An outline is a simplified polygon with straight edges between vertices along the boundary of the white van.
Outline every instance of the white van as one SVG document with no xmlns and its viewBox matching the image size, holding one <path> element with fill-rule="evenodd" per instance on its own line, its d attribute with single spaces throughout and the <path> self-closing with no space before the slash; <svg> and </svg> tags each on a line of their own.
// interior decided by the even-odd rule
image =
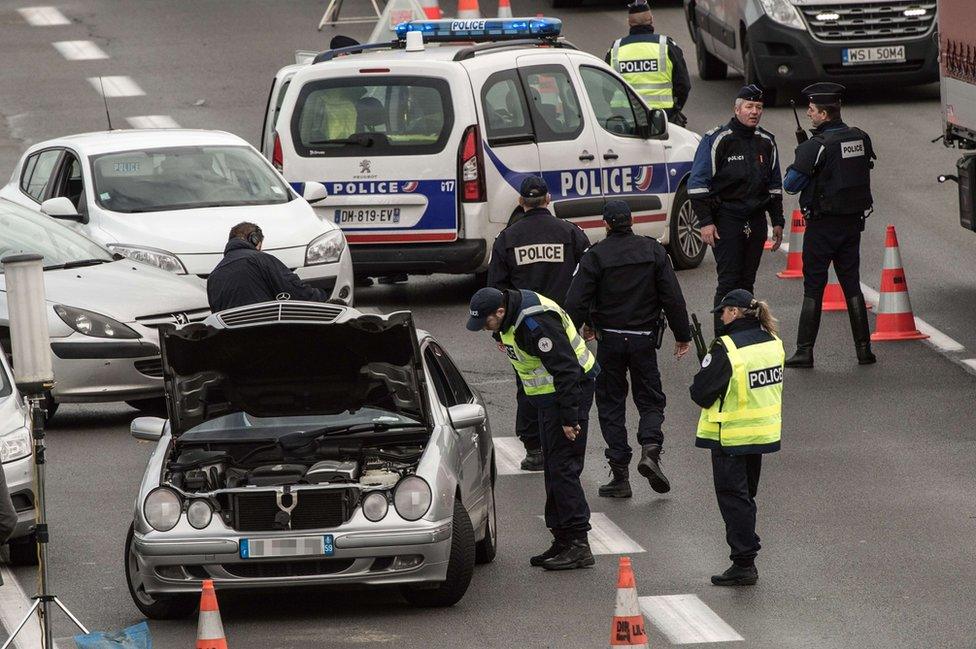
<svg viewBox="0 0 976 649">
<path fill-rule="evenodd" d="M 278 72 L 269 96 L 262 140 L 263 151 L 300 193 L 304 182 L 323 182 L 330 196 L 314 205 L 320 216 L 341 226 L 350 245 L 356 276 L 481 272 L 488 266 L 492 241 L 516 211 L 519 185 L 526 174 L 542 175 L 551 189 L 554 214 L 579 224 L 594 242 L 605 236 L 601 212 L 606 198 L 621 198 L 631 203 L 636 233 L 656 237 L 669 247 L 676 268 L 697 267 L 706 252 L 685 189 L 699 136 L 668 123 L 663 111 L 650 109 L 606 63 L 558 38 L 562 21 L 548 18 L 513 19 L 415 21 L 398 25 L 398 40 L 322 52 L 309 63 L 291 65 Z"/>
</svg>

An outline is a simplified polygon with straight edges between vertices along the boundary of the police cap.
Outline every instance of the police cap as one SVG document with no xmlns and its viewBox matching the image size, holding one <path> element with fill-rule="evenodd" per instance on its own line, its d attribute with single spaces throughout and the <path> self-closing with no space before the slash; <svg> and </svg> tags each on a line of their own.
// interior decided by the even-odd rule
<svg viewBox="0 0 976 649">
<path fill-rule="evenodd" d="M 741 309 L 746 309 L 753 308 L 756 302 L 752 293 L 744 289 L 734 289 L 726 294 L 720 302 L 712 311 L 714 313 L 719 313 L 726 307 L 737 307 Z"/>
<path fill-rule="evenodd" d="M 524 198 L 539 198 L 544 196 L 550 192 L 544 179 L 538 176 L 530 175 L 523 180 L 520 187 L 520 195 Z"/>
<path fill-rule="evenodd" d="M 749 84 L 741 88 L 736 97 L 738 99 L 742 99 L 747 101 L 762 102 L 763 100 L 763 90 L 755 84 Z"/>
<path fill-rule="evenodd" d="M 478 290 L 471 298 L 469 308 L 469 318 L 466 326 L 469 331 L 479 331 L 483 329 L 488 316 L 498 310 L 502 305 L 504 301 L 504 294 L 498 289 L 491 287 L 486 287 Z"/>
<path fill-rule="evenodd" d="M 649 4 L 646 0 L 635 0 L 627 5 L 628 10 L 628 14 L 638 14 L 652 11 L 651 10 Z"/>
<path fill-rule="evenodd" d="M 846 89 L 843 85 L 837 83 L 827 82 L 820 82 L 808 86 L 802 90 L 803 95 L 807 98 L 810 103 L 821 105 L 839 105 L 841 102 L 841 98 Z"/>
<path fill-rule="evenodd" d="M 632 221 L 631 209 L 627 202 L 619 199 L 614 199 L 606 202 L 603 212 L 603 219 L 612 229 L 625 224 L 629 225 Z"/>
</svg>

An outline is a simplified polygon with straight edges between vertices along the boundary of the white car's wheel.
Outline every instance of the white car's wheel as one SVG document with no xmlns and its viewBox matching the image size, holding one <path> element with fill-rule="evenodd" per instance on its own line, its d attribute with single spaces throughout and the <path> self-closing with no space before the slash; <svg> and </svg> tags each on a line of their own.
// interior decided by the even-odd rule
<svg viewBox="0 0 976 649">
<path fill-rule="evenodd" d="M 497 522 L 496 503 L 494 493 L 494 480 L 487 494 L 487 517 L 484 536 L 476 545 L 476 563 L 483 564 L 491 563 L 495 558 L 497 551 Z"/>
<path fill-rule="evenodd" d="M 186 617 L 196 609 L 198 598 L 191 594 L 181 595 L 168 595 L 164 596 L 152 595 L 146 592 L 133 545 L 134 530 L 131 524 L 126 537 L 125 552 L 125 573 L 130 595 L 138 609 L 150 619 L 176 619 Z"/>
</svg>

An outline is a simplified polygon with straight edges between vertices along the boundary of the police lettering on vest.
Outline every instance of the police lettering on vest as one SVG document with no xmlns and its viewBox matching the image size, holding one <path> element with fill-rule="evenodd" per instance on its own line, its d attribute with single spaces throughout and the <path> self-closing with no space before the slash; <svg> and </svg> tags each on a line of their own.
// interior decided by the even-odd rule
<svg viewBox="0 0 976 649">
<path fill-rule="evenodd" d="M 622 60 L 619 63 L 619 71 L 623 74 L 629 73 L 652 72 L 657 72 L 659 69 L 658 60 L 632 60 L 628 61 Z"/>
<path fill-rule="evenodd" d="M 518 246 L 513 249 L 516 263 L 518 266 L 541 262 L 552 263 L 562 263 L 564 260 L 564 244 L 553 244 L 541 243 L 521 246 Z"/>
<path fill-rule="evenodd" d="M 873 207 L 870 178 L 873 152 L 868 135 L 856 127 L 829 130 L 814 137 L 811 141 L 823 146 L 814 179 L 811 210 L 814 216 L 856 214 L 861 215 Z"/>
<path fill-rule="evenodd" d="M 749 389 L 753 389 L 783 383 L 783 366 L 776 366 L 748 372 Z"/>
</svg>

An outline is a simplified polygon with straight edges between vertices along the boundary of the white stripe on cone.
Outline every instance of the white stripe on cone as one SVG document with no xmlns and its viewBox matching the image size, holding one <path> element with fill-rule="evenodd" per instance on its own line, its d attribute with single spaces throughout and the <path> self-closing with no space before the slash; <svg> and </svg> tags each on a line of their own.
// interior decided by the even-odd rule
<svg viewBox="0 0 976 649">
<path fill-rule="evenodd" d="M 223 640 L 225 637 L 219 611 L 200 611 L 197 640 Z"/>
</svg>

